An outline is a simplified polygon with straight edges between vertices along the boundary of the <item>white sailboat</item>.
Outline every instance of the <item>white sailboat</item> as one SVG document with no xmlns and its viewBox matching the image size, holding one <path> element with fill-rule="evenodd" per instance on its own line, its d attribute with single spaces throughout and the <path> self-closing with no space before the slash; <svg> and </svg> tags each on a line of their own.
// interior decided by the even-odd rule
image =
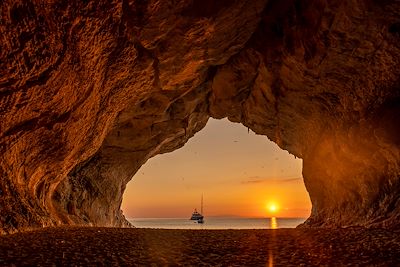
<svg viewBox="0 0 400 267">
<path fill-rule="evenodd" d="M 200 213 L 195 209 L 191 216 L 190 220 L 195 220 L 199 223 L 204 223 L 204 216 L 202 215 L 203 213 L 203 196 L 202 194 L 201 201 L 201 209 Z"/>
</svg>

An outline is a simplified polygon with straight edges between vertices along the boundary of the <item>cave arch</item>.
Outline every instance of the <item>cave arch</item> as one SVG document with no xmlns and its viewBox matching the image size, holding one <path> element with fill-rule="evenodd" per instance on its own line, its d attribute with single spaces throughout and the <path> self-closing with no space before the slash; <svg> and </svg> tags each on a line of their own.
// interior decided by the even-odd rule
<svg viewBox="0 0 400 267">
<path fill-rule="evenodd" d="M 179 148 L 196 132 L 202 129 L 209 117 L 224 118 L 241 123 L 258 134 L 264 135 L 292 154 L 304 160 L 303 178 L 313 204 L 312 214 L 306 226 L 336 226 L 357 225 L 399 227 L 399 195 L 400 159 L 397 129 L 400 91 L 400 42 L 392 27 L 398 22 L 399 1 L 338 1 L 311 0 L 306 7 L 293 0 L 226 1 L 213 12 L 192 13 L 190 1 L 150 1 L 140 4 L 135 1 L 112 2 L 82 1 L 55 1 L 47 6 L 35 1 L 6 1 L 0 4 L 4 19 L 0 31 L 6 42 L 2 43 L 0 93 L 0 227 L 3 232 L 43 225 L 78 224 L 113 226 L 126 225 L 118 206 L 126 183 L 146 160 L 154 155 Z M 19 21 L 14 20 L 17 9 Z"/>
<path fill-rule="evenodd" d="M 194 208 L 199 209 L 200 196 L 204 194 L 206 217 L 235 216 L 254 218 L 262 218 L 270 216 L 306 218 L 310 215 L 311 205 L 302 177 L 302 161 L 278 147 L 264 136 L 257 135 L 241 125 L 227 120 L 218 120 L 210 118 L 206 126 L 186 143 L 184 147 L 167 154 L 157 155 L 145 163 L 126 186 L 121 207 L 126 217 L 129 221 L 136 218 L 186 218 L 192 213 Z M 279 206 L 279 213 L 271 213 L 267 208 L 268 203 L 274 203 Z"/>
</svg>

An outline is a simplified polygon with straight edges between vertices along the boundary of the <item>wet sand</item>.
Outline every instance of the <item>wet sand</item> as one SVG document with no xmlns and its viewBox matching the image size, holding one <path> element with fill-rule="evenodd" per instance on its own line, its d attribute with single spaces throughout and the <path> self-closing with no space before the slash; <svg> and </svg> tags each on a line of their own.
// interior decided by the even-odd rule
<svg viewBox="0 0 400 267">
<path fill-rule="evenodd" d="M 400 266 L 400 231 L 390 231 L 381 229 L 367 230 L 358 228 L 329 230 L 325 229 L 289 229 L 267 230 L 169 230 L 147 229 L 97 228 L 86 228 L 71 227 L 67 228 L 49 228 L 33 231 L 0 236 L 0 266 L 157 266 L 323 266 L 361 266 Z"/>
</svg>

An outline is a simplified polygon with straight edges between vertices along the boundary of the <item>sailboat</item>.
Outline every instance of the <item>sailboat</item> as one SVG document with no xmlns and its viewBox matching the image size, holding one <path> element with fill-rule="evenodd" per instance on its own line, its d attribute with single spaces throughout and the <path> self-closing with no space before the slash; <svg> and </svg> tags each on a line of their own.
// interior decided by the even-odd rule
<svg viewBox="0 0 400 267">
<path fill-rule="evenodd" d="M 203 213 L 203 196 L 202 194 L 201 201 L 201 212 L 199 213 L 196 208 L 191 216 L 190 220 L 195 220 L 199 223 L 204 223 L 204 216 L 202 215 Z"/>
</svg>

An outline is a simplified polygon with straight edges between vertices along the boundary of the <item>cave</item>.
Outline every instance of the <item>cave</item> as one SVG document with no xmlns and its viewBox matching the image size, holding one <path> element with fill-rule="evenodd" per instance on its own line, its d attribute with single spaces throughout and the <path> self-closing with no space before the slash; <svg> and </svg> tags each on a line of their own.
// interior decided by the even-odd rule
<svg viewBox="0 0 400 267">
<path fill-rule="evenodd" d="M 287 0 L 204 1 L 134 1 L 70 1 L 56 0 L 45 4 L 37 0 L 19 1 L 1 1 L 0 91 L 0 232 L 7 233 L 38 227 L 64 225 L 129 226 L 120 209 L 121 201 L 125 186 L 141 166 L 152 156 L 181 148 L 196 132 L 203 128 L 210 117 L 241 123 L 256 133 L 266 136 L 284 150 L 303 160 L 304 182 L 312 203 L 312 214 L 301 227 L 338 227 L 357 226 L 399 228 L 400 164 L 399 114 L 400 108 L 400 37 L 398 33 L 400 5 L 399 1 Z"/>
</svg>

